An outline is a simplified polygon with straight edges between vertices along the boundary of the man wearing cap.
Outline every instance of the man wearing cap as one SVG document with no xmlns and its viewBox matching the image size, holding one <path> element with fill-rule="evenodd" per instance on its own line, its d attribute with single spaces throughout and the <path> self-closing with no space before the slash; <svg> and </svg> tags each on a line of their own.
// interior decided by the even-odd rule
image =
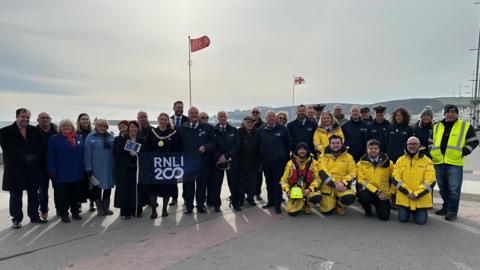
<svg viewBox="0 0 480 270">
<path fill-rule="evenodd" d="M 361 120 L 360 110 L 358 106 L 351 106 L 351 119 L 347 123 L 342 126 L 342 131 L 345 137 L 345 146 L 348 147 L 348 153 L 352 155 L 355 161 L 358 162 L 365 153 L 366 145 L 366 130 L 367 124 Z"/>
<path fill-rule="evenodd" d="M 259 160 L 258 155 L 259 149 L 258 130 L 254 126 L 254 119 L 250 116 L 244 117 L 244 125 L 239 130 L 240 144 L 239 148 L 240 180 L 240 206 L 246 193 L 247 197 L 247 203 L 251 206 L 255 206 L 254 196 L 256 195 L 257 179 L 257 174 L 259 166 Z"/>
<path fill-rule="evenodd" d="M 292 140 L 292 145 L 295 146 L 299 143 L 303 142 L 303 143 L 307 144 L 308 149 L 310 153 L 315 153 L 315 149 L 313 145 L 313 137 L 317 126 L 316 123 L 307 120 L 306 115 L 306 108 L 303 104 L 297 107 L 297 118 L 293 121 L 287 124 L 288 129 Z"/>
<path fill-rule="evenodd" d="M 318 104 L 313 107 L 315 111 L 315 118 L 317 123 L 319 123 L 325 107 L 326 106 L 322 104 Z"/>
<path fill-rule="evenodd" d="M 463 176 L 464 156 L 468 155 L 478 146 L 479 142 L 474 130 L 469 122 L 458 118 L 459 111 L 456 105 L 446 104 L 444 110 L 444 119 L 434 126 L 431 140 L 430 153 L 435 169 L 437 181 L 443 202 L 442 208 L 435 214 L 445 216 L 446 221 L 452 221 L 456 220 L 459 206 Z"/>
<path fill-rule="evenodd" d="M 381 106 L 374 107 L 375 113 L 375 119 L 371 123 L 367 125 L 366 140 L 367 141 L 374 139 L 381 143 L 381 152 L 386 152 L 386 136 L 387 130 L 391 125 L 389 121 L 385 119 L 385 113 L 386 107 L 379 105 Z"/>
<path fill-rule="evenodd" d="M 360 109 L 361 117 L 362 121 L 363 121 L 367 124 L 371 123 L 373 121 L 373 117 L 370 114 L 370 108 L 366 107 L 364 107 Z"/>
</svg>

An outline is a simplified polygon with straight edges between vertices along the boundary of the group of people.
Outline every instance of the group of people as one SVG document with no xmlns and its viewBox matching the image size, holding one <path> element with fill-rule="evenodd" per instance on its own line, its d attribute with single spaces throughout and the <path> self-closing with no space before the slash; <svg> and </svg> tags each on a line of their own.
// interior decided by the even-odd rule
<svg viewBox="0 0 480 270">
<path fill-rule="evenodd" d="M 62 221 L 81 220 L 82 203 L 89 203 L 89 211 L 96 211 L 99 216 L 112 215 L 111 205 L 112 187 L 114 191 L 113 207 L 120 208 L 120 215 L 126 219 L 141 216 L 145 206 L 151 207 L 151 219 L 157 218 L 158 197 L 163 197 L 161 217 L 168 216 L 168 207 L 178 204 L 179 189 L 177 183 L 159 184 L 137 184 L 137 153 L 124 146 L 132 141 L 141 145 L 140 152 L 193 154 L 200 157 L 200 165 L 183 176 L 183 196 L 185 213 L 207 213 L 208 206 L 220 213 L 222 201 L 220 196 L 224 177 L 226 176 L 230 193 L 229 203 L 234 211 L 241 211 L 245 204 L 253 206 L 262 201 L 262 183 L 266 183 L 267 199 L 262 208 L 271 208 L 280 215 L 284 191 L 287 195 L 286 210 L 292 216 L 301 213 L 310 214 L 314 205 L 325 215 L 344 215 L 347 206 L 358 200 L 368 217 L 373 216 L 373 207 L 379 220 L 389 220 L 391 208 L 398 209 L 399 222 L 408 222 L 412 215 L 416 223 L 425 225 L 433 201 L 432 192 L 434 185 L 438 184 L 443 202 L 442 208 L 435 213 L 452 222 L 457 217 L 463 173 L 463 160 L 479 143 L 472 125 L 458 117 L 459 111 L 455 105 L 445 105 L 444 119 L 434 124 L 432 110 L 428 107 L 422 112 L 420 120 L 412 126 L 409 112 L 401 107 L 392 112 L 392 123 L 385 118 L 385 106 L 374 107 L 375 117 L 370 116 L 369 108 L 351 107 L 349 121 L 345 118 L 340 105 L 334 106 L 333 112 L 324 111 L 324 105 L 298 106 L 295 120 L 289 122 L 287 112 L 268 111 L 263 122 L 259 108 L 254 107 L 238 129 L 229 123 L 227 111 L 218 112 L 216 125 L 209 124 L 209 115 L 192 106 L 184 116 L 182 101 L 176 101 L 173 106 L 174 115 L 159 113 L 157 127 L 150 126 L 147 113 L 140 111 L 134 121 L 119 121 L 118 126 L 119 134 L 114 136 L 106 119 L 96 118 L 92 123 L 88 114 L 83 113 L 78 116 L 76 124 L 66 118 L 56 126 L 47 112 L 38 113 L 37 126 L 30 125 L 31 112 L 26 107 L 16 110 L 16 122 L 0 130 L 0 145 L 3 149 L 4 171 L 2 188 L 10 193 L 10 212 L 13 228 L 19 229 L 23 218 L 22 205 L 23 190 L 28 192 L 28 215 L 32 223 L 46 223 L 48 219 L 48 191 L 51 181 L 54 192 L 54 206 Z"/>
</svg>

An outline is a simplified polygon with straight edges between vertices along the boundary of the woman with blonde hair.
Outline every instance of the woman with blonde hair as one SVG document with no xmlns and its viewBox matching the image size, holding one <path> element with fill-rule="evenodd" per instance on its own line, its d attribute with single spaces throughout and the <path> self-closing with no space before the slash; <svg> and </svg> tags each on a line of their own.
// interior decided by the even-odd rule
<svg viewBox="0 0 480 270">
<path fill-rule="evenodd" d="M 47 172 L 53 182 L 55 202 L 56 202 L 58 213 L 61 217 L 62 222 L 70 223 L 68 210 L 70 210 L 73 219 L 78 220 L 82 220 L 78 206 L 79 197 L 85 174 L 84 173 L 83 155 L 84 153 L 84 144 L 81 136 L 76 133 L 74 125 L 70 120 L 66 119 L 59 122 L 59 133 L 51 137 L 48 143 L 47 150 Z"/>
<path fill-rule="evenodd" d="M 319 158 L 325 149 L 329 144 L 329 139 L 332 135 L 336 135 L 340 137 L 344 142 L 344 136 L 341 128 L 338 122 L 334 116 L 330 111 L 325 111 L 327 112 L 323 112 L 320 118 L 318 126 L 314 134 L 313 143 Z"/>
<path fill-rule="evenodd" d="M 114 186 L 114 161 L 113 150 L 114 136 L 108 131 L 109 125 L 107 119 L 97 119 L 95 122 L 95 129 L 89 134 L 85 140 L 84 162 L 86 174 L 90 181 L 90 188 L 91 198 L 94 200 L 97 210 L 99 216 L 110 215 L 114 213 L 109 209 L 110 203 L 111 188 Z"/>
<path fill-rule="evenodd" d="M 283 126 L 287 126 L 286 125 L 288 121 L 288 113 L 284 111 L 279 111 L 276 115 L 276 117 L 277 123 Z"/>
</svg>

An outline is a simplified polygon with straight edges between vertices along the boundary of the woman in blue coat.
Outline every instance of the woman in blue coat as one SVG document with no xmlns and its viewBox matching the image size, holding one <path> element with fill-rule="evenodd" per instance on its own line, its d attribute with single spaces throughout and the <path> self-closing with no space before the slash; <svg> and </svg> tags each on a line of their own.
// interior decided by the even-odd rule
<svg viewBox="0 0 480 270">
<path fill-rule="evenodd" d="M 47 148 L 47 171 L 52 180 L 54 189 L 54 195 L 57 206 L 62 222 L 70 223 L 69 208 L 73 219 L 78 220 L 83 219 L 79 214 L 78 202 L 84 177 L 84 166 L 83 161 L 84 145 L 80 136 L 76 134 L 73 123 L 69 120 L 62 120 L 59 125 L 59 133 L 52 136 L 49 140 Z"/>
<path fill-rule="evenodd" d="M 114 186 L 114 163 L 113 148 L 114 136 L 108 132 L 109 125 L 107 120 L 103 119 L 97 119 L 94 124 L 96 129 L 86 137 L 85 142 L 84 160 L 86 175 L 90 180 L 91 196 L 95 202 L 97 209 L 97 214 L 100 216 L 111 215 L 114 213 L 109 209 L 110 203 L 111 188 Z"/>
<path fill-rule="evenodd" d="M 410 125 L 410 114 L 405 108 L 399 107 L 393 112 L 392 117 L 392 125 L 387 129 L 386 140 L 386 152 L 389 158 L 394 162 L 399 158 L 404 155 L 406 147 L 406 143 L 408 139 L 413 135 L 413 130 Z"/>
</svg>

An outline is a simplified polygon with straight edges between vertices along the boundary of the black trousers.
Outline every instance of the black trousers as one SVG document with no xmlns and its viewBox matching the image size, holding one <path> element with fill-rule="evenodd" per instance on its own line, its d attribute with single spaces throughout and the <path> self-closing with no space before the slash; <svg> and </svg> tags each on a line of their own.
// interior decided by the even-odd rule
<svg viewBox="0 0 480 270">
<path fill-rule="evenodd" d="M 102 200 L 109 199 L 111 195 L 111 189 L 107 189 L 103 190 L 100 188 L 95 186 L 95 187 L 92 188 L 90 192 L 91 199 L 94 201 L 99 199 Z"/>
<path fill-rule="evenodd" d="M 247 195 L 247 200 L 253 200 L 257 192 L 257 173 L 256 171 L 252 171 L 240 170 L 239 184 L 240 188 L 240 199 L 244 199 L 241 196 Z"/>
<path fill-rule="evenodd" d="M 82 180 L 78 180 L 80 181 L 65 183 L 56 183 L 54 187 L 54 196 L 57 203 L 57 209 L 61 216 L 68 215 L 68 209 L 73 214 L 79 214 L 79 210 L 78 205 L 79 197 L 83 187 L 82 185 L 84 184 Z"/>
<path fill-rule="evenodd" d="M 197 208 L 205 207 L 206 193 L 206 187 L 208 175 L 208 168 L 206 164 L 202 164 L 200 168 L 196 171 L 191 173 L 185 174 L 183 184 L 183 194 L 185 202 L 186 208 L 191 210 L 194 206 L 193 203 L 195 198 Z"/>
<path fill-rule="evenodd" d="M 40 183 L 38 190 L 39 204 L 39 211 L 42 213 L 48 213 L 49 209 L 48 207 L 49 197 L 48 193 L 49 189 L 50 179 L 47 175 L 43 175 L 41 180 Z"/>
<path fill-rule="evenodd" d="M 377 217 L 381 220 L 385 220 L 383 221 L 389 220 L 390 216 L 390 200 L 385 200 L 383 201 L 378 198 L 375 194 L 367 190 L 360 190 L 357 194 L 359 203 L 361 204 L 367 214 L 372 212 L 371 205 L 375 206 Z"/>
<path fill-rule="evenodd" d="M 279 182 L 283 174 L 285 166 L 285 162 L 280 162 L 273 164 L 262 164 L 262 169 L 265 176 L 265 180 L 267 188 L 268 202 L 267 204 L 273 206 L 277 209 L 281 209 L 282 190 Z"/>
<path fill-rule="evenodd" d="M 231 168 L 227 171 L 216 169 L 215 168 L 212 187 L 212 194 L 209 190 L 208 196 L 212 195 L 211 200 L 214 207 L 221 207 L 221 190 L 223 183 L 223 179 L 226 171 L 228 184 L 231 195 L 230 197 L 232 205 L 237 206 L 241 203 L 240 202 L 239 169 L 237 164 L 231 164 Z"/>
<path fill-rule="evenodd" d="M 22 210 L 23 202 L 22 198 L 23 194 L 23 190 L 10 190 L 9 207 L 10 214 L 12 217 L 12 222 L 21 222 L 23 219 L 23 212 Z M 30 188 L 26 190 L 28 196 L 28 200 L 27 215 L 32 219 L 36 219 L 40 217 L 38 211 L 39 207 L 38 194 L 38 187 Z"/>
</svg>

